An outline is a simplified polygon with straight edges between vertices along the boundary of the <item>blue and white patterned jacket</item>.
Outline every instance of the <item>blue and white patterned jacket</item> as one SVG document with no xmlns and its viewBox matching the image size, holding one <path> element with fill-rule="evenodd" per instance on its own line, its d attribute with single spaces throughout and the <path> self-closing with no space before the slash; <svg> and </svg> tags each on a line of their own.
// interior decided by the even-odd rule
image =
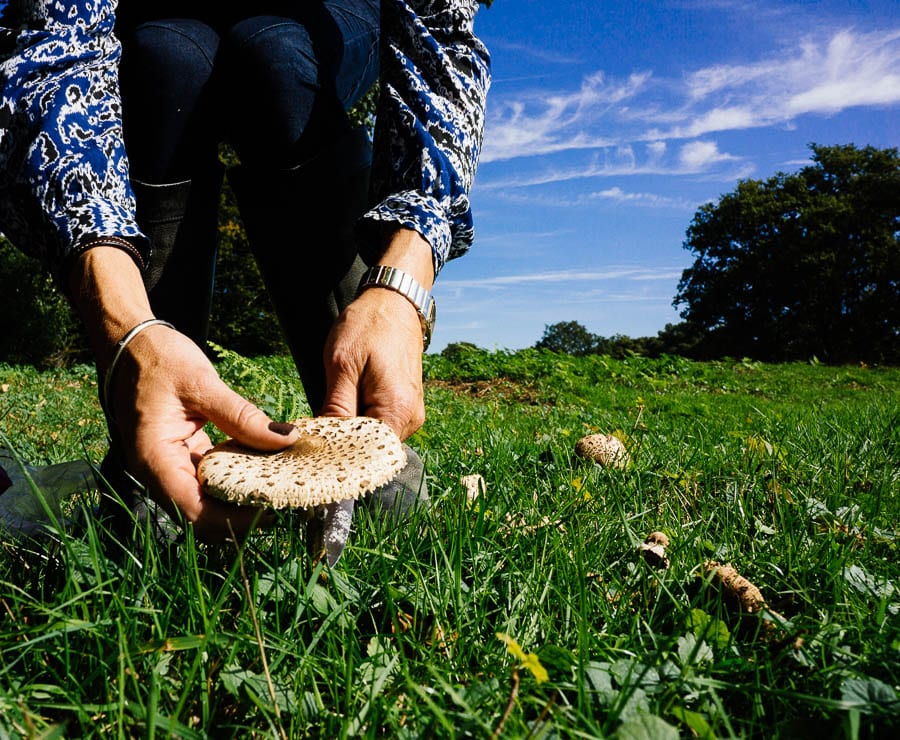
<svg viewBox="0 0 900 740">
<path fill-rule="evenodd" d="M 99 236 L 116 235 L 132 239 L 146 262 L 148 245 L 137 226 L 123 138 L 117 68 L 121 47 L 113 34 L 116 0 L 10 0 L 0 32 L 0 231 L 22 250 L 38 257 L 59 277 L 81 245 Z M 364 225 L 391 222 L 418 230 L 431 244 L 436 275 L 446 261 L 467 251 L 474 237 L 469 196 L 481 143 L 485 102 L 490 79 L 489 54 L 472 30 L 477 0 L 382 0 L 382 34 L 385 41 L 381 67 L 381 93 L 377 113 L 373 184 L 378 204 L 364 217 Z"/>
</svg>

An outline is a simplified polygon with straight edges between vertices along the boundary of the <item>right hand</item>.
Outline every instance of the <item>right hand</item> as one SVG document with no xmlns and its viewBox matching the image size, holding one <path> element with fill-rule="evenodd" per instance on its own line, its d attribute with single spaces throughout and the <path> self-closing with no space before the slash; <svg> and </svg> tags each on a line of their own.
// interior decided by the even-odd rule
<svg viewBox="0 0 900 740">
<path fill-rule="evenodd" d="M 226 434 L 252 448 L 271 451 L 281 450 L 296 440 L 298 432 L 289 425 L 274 424 L 263 412 L 229 388 L 219 377 L 204 353 L 187 337 L 167 327 L 156 325 L 145 329 L 128 344 L 114 371 L 109 400 L 117 431 L 124 447 L 129 471 L 146 486 L 152 497 L 168 509 L 177 508 L 187 522 L 191 523 L 198 538 L 205 541 L 219 541 L 229 535 L 228 519 L 237 536 L 246 534 L 260 516 L 265 524 L 267 516 L 254 507 L 232 505 L 204 494 L 197 479 L 196 466 L 202 456 L 212 445 L 203 425 L 209 420 Z"/>
<path fill-rule="evenodd" d="M 116 422 L 109 432 L 121 439 L 128 469 L 168 511 L 179 510 L 201 540 L 217 541 L 229 536 L 229 522 L 236 535 L 244 535 L 260 515 L 259 509 L 232 505 L 203 495 L 196 473 L 196 464 L 212 444 L 203 428 L 208 420 L 228 435 L 255 449 L 276 451 L 296 442 L 298 432 L 289 425 L 273 424 L 265 414 L 229 388 L 219 377 L 205 354 L 189 338 L 165 326 L 153 325 L 141 331 L 125 348 L 117 364 L 110 385 L 109 410 Z M 102 246 L 87 250 L 78 258 L 69 277 L 70 296 L 88 332 L 101 377 L 111 361 L 116 344 L 132 327 L 153 316 L 138 267 L 128 254 L 116 248 Z"/>
</svg>

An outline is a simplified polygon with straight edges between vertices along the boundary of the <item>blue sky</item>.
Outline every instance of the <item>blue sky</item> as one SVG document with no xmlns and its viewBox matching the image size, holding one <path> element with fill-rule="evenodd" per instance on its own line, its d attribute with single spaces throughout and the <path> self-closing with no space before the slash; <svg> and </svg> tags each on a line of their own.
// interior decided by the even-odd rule
<svg viewBox="0 0 900 740">
<path fill-rule="evenodd" d="M 739 180 L 797 170 L 809 162 L 809 143 L 900 147 L 900 2 L 764 2 L 721 0 L 687 0 L 638 3 L 603 0 L 496 0 L 491 8 L 479 11 L 475 28 L 492 52 L 494 81 L 490 91 L 484 149 L 472 197 L 478 237 L 469 254 L 446 265 L 435 287 L 439 318 L 432 347 L 437 352 L 450 342 L 468 341 L 487 348 L 520 348 L 535 344 L 548 324 L 576 319 L 597 335 L 651 336 L 679 317 L 671 304 L 681 272 L 691 264 L 691 254 L 682 248 L 685 232 L 698 206 L 733 190 Z"/>
</svg>

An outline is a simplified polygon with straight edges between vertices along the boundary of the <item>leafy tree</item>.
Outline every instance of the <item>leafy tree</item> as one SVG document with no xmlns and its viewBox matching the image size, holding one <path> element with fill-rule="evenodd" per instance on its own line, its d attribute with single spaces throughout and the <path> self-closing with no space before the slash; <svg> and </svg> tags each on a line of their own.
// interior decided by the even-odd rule
<svg viewBox="0 0 900 740">
<path fill-rule="evenodd" d="M 544 332 L 541 339 L 535 345 L 535 349 L 547 349 L 555 352 L 580 356 L 595 353 L 598 342 L 598 337 L 586 329 L 583 325 L 576 321 L 567 321 L 545 326 Z"/>
<path fill-rule="evenodd" d="M 694 264 L 683 273 L 673 305 L 686 305 L 681 314 L 688 326 L 682 335 L 705 334 L 696 349 L 702 354 L 746 355 L 766 360 L 804 359 L 814 355 L 829 362 L 856 361 L 897 362 L 900 358 L 900 159 L 897 149 L 880 150 L 870 147 L 812 145 L 813 163 L 794 174 L 779 173 L 765 181 L 743 180 L 734 192 L 700 208 L 689 227 L 684 247 L 697 255 Z"/>
</svg>

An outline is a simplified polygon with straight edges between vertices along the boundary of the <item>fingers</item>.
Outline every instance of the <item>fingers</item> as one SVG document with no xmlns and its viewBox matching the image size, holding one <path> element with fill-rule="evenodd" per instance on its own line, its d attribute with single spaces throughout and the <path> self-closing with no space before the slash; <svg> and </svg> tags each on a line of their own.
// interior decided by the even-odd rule
<svg viewBox="0 0 900 740">
<path fill-rule="evenodd" d="M 153 468 L 153 496 L 167 509 L 177 508 L 184 520 L 192 525 L 197 540 L 209 543 L 217 543 L 227 538 L 232 530 L 238 538 L 245 535 L 255 526 L 264 525 L 271 516 L 253 507 L 239 507 L 216 499 L 204 494 L 196 477 L 196 470 L 185 446 L 174 444 L 159 451 L 156 459 L 149 463 Z"/>
<path fill-rule="evenodd" d="M 364 406 L 362 414 L 383 420 L 397 433 L 401 440 L 405 440 L 414 433 L 424 424 L 425 418 L 424 404 L 417 401 L 417 393 L 411 389 L 408 393 L 385 399 L 386 403 L 373 403 Z"/>
<path fill-rule="evenodd" d="M 285 423 L 273 422 L 264 412 L 232 390 L 217 378 L 217 384 L 202 394 L 202 402 L 197 410 L 223 432 L 245 445 L 259 450 L 272 451 L 283 449 L 297 440 L 298 434 L 295 427 Z"/>
<path fill-rule="evenodd" d="M 421 362 L 422 342 L 421 328 L 416 314 L 406 299 L 392 292 L 371 290 L 364 293 L 342 314 L 331 333 L 324 355 L 327 389 L 322 415 L 366 415 L 381 419 L 390 425 L 401 439 L 406 439 L 424 423 L 425 415 Z"/>
<path fill-rule="evenodd" d="M 298 434 L 292 425 L 274 423 L 267 415 L 229 388 L 219 377 L 203 353 L 191 342 L 177 332 L 147 332 L 137 339 L 119 370 L 117 403 L 120 434 L 125 444 L 130 469 L 147 487 L 155 499 L 171 512 L 178 509 L 187 522 L 191 522 L 199 539 L 216 542 L 229 535 L 228 522 L 237 535 L 246 534 L 260 514 L 257 508 L 236 506 L 208 497 L 202 492 L 196 476 L 196 464 L 211 444 L 202 427 L 207 420 L 244 444 L 262 450 L 281 450 L 295 441 Z"/>
<path fill-rule="evenodd" d="M 327 389 L 325 399 L 320 412 L 322 416 L 356 416 L 359 412 L 358 394 L 359 374 L 353 366 L 348 366 L 334 362 L 330 362 L 326 366 Z"/>
</svg>

